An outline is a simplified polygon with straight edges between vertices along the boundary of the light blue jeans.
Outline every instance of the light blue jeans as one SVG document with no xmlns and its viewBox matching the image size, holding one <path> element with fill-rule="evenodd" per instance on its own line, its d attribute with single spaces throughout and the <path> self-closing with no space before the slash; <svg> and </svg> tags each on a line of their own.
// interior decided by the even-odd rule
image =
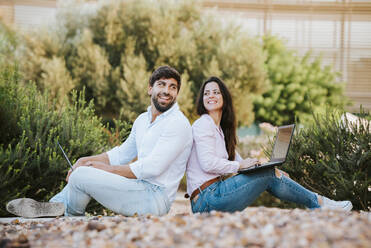
<svg viewBox="0 0 371 248">
<path fill-rule="evenodd" d="M 282 200 L 301 204 L 311 209 L 318 208 L 320 207 L 316 194 L 306 189 L 302 186 L 286 176 L 277 177 L 274 169 L 266 169 L 268 170 L 259 171 L 249 174 L 239 174 L 222 181 L 217 182 L 211 185 L 198 194 L 199 198 L 191 200 L 192 210 L 194 213 L 199 212 L 209 212 L 213 210 L 228 212 L 241 211 L 254 202 L 254 201 L 262 192 L 267 191 L 274 196 Z"/>
<path fill-rule="evenodd" d="M 63 202 L 65 206 L 65 216 L 75 216 L 84 215 L 85 209 L 91 198 L 93 198 L 105 207 L 119 214 L 127 216 L 132 216 L 136 213 L 139 215 L 149 214 L 158 215 L 164 215 L 170 210 L 170 206 L 168 198 L 162 187 L 152 184 L 142 180 L 134 179 L 130 179 L 91 167 L 80 166 L 70 176 L 68 184 L 64 187 L 62 191 L 50 199 L 50 202 Z"/>
</svg>

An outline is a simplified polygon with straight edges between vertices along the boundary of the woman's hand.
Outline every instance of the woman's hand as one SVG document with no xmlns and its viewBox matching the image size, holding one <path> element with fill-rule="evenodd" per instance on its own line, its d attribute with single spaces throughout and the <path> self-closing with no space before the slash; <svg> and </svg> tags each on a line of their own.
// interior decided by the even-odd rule
<svg viewBox="0 0 371 248">
<path fill-rule="evenodd" d="M 243 159 L 240 163 L 240 167 L 239 170 L 246 169 L 250 167 L 252 167 L 259 163 L 258 159 L 254 158 L 248 158 L 244 160 Z"/>
<path fill-rule="evenodd" d="M 281 174 L 285 175 L 286 177 L 290 178 L 289 174 L 283 171 L 276 168 L 275 167 L 275 172 L 278 178 L 279 177 L 280 179 Z"/>
</svg>

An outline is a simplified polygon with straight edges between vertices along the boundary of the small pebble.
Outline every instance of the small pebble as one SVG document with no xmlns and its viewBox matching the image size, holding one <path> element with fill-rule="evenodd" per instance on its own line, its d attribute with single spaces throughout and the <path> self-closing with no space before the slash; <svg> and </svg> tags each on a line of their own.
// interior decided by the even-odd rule
<svg viewBox="0 0 371 248">
<path fill-rule="evenodd" d="M 88 224 L 86 229 L 89 230 L 97 230 L 99 232 L 107 228 L 106 227 L 104 224 L 103 224 L 97 221 L 90 221 Z"/>
</svg>

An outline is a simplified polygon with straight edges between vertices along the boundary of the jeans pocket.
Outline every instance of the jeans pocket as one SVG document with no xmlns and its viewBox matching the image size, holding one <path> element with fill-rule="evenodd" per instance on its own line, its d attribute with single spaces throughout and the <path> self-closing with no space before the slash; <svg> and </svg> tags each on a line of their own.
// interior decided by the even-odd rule
<svg viewBox="0 0 371 248">
<path fill-rule="evenodd" d="M 205 193 L 207 193 L 204 191 L 200 193 L 198 198 L 195 203 L 192 200 L 191 204 L 192 212 L 194 213 L 201 212 L 199 213 L 205 212 L 209 212 L 209 207 L 207 199 L 205 199 L 205 197 L 207 198 Z"/>
<path fill-rule="evenodd" d="M 162 194 L 162 198 L 165 208 L 166 208 L 165 213 L 168 213 L 170 209 L 171 206 L 167 195 L 165 191 L 166 190 L 162 190 L 161 192 Z"/>
<path fill-rule="evenodd" d="M 201 194 L 202 194 L 201 192 L 198 196 L 197 200 L 193 199 L 191 201 L 191 208 L 193 213 L 201 212 L 200 211 L 200 206 L 202 201 L 201 200 Z"/>
<path fill-rule="evenodd" d="M 155 206 L 157 210 L 157 214 L 161 216 L 169 212 L 170 208 L 170 205 L 169 200 L 164 187 L 162 187 L 148 183 L 147 186 L 147 190 L 148 194 L 152 196 L 154 200 L 154 206 Z"/>
</svg>

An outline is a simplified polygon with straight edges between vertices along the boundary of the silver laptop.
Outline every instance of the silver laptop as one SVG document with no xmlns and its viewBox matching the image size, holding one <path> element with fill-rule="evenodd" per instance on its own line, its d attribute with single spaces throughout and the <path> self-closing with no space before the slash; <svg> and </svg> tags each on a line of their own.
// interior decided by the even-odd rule
<svg viewBox="0 0 371 248">
<path fill-rule="evenodd" d="M 255 171 L 272 167 L 282 165 L 286 160 L 295 127 L 295 124 L 290 125 L 282 126 L 278 127 L 278 131 L 276 136 L 273 149 L 270 160 L 266 163 L 261 164 L 257 164 L 254 166 L 239 171 L 239 173 L 245 174 L 250 173 Z"/>
<path fill-rule="evenodd" d="M 74 170 L 72 165 L 68 157 L 62 147 L 57 140 L 57 143 L 64 156 L 68 163 L 72 171 Z"/>
</svg>

